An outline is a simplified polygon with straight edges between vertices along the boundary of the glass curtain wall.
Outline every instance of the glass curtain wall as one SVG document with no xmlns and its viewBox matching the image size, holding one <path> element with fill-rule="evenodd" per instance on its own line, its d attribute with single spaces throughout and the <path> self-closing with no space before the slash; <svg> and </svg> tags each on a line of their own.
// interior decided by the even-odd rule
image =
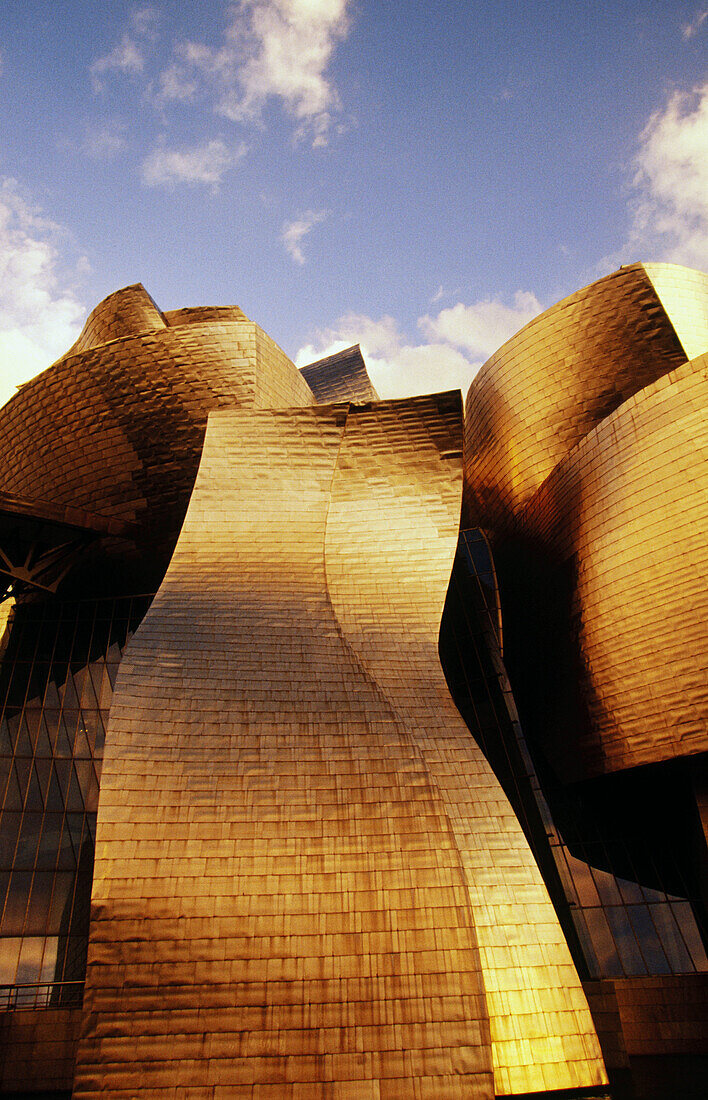
<svg viewBox="0 0 708 1100">
<path fill-rule="evenodd" d="M 150 604 L 151 595 L 126 598 L 70 601 L 51 599 L 15 606 L 7 617 L 0 668 L 0 960 L 0 1009 L 81 1003 L 85 972 L 98 793 L 106 725 L 118 668 L 126 645 Z"/>
</svg>

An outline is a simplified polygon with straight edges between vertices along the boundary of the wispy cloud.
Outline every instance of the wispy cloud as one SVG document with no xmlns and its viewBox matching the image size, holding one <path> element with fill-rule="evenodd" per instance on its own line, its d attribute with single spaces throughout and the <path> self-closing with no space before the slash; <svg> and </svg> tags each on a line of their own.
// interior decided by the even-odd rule
<svg viewBox="0 0 708 1100">
<path fill-rule="evenodd" d="M 15 387 L 48 366 L 74 342 L 85 316 L 85 309 L 63 277 L 61 258 L 57 245 L 62 236 L 61 229 L 43 216 L 41 211 L 23 196 L 14 180 L 5 178 L 0 185 L 0 403 L 14 394 Z"/>
<path fill-rule="evenodd" d="M 216 191 L 227 171 L 231 170 L 246 153 L 247 147 L 242 143 L 231 147 L 221 139 L 214 139 L 192 147 L 170 148 L 162 141 L 143 161 L 141 173 L 143 183 L 149 186 L 172 186 L 176 184 L 207 185 Z"/>
<path fill-rule="evenodd" d="M 460 387 L 464 394 L 482 362 L 543 308 L 535 296 L 527 292 L 518 292 L 513 306 L 508 306 L 498 300 L 489 300 L 467 305 L 461 303 L 442 311 L 434 318 L 427 315 L 417 320 L 418 327 L 428 340 L 416 344 L 406 340 L 394 318 L 387 316 L 376 319 L 363 315 L 347 314 L 330 328 L 318 333 L 315 341 L 299 350 L 295 362 L 301 366 L 356 343 L 360 344 L 375 386 L 382 397 L 399 397 Z"/>
<path fill-rule="evenodd" d="M 708 267 L 708 83 L 689 92 L 676 91 L 669 98 L 665 106 L 652 115 L 639 137 L 638 150 L 633 166 L 632 228 L 627 248 L 631 255 L 646 259 L 659 259 L 701 267 Z"/>
<path fill-rule="evenodd" d="M 144 5 L 131 11 L 129 15 L 129 22 L 132 30 L 139 36 L 144 38 L 153 39 L 157 36 L 158 27 L 162 18 L 162 13 L 157 7 L 149 5 Z"/>
<path fill-rule="evenodd" d="M 89 71 L 94 92 L 98 94 L 105 91 L 105 77 L 110 74 L 135 75 L 143 73 L 146 65 L 146 50 L 156 40 L 158 27 L 161 17 L 160 11 L 153 6 L 145 5 L 132 9 L 128 17 L 128 28 L 114 48 L 94 61 L 91 65 Z"/>
<path fill-rule="evenodd" d="M 301 247 L 301 243 L 309 232 L 318 224 L 325 220 L 328 215 L 328 211 L 324 210 L 317 211 L 309 210 L 295 220 L 285 223 L 282 230 L 281 238 L 287 252 L 295 262 L 302 265 L 306 262 Z"/>
<path fill-rule="evenodd" d="M 682 24 L 681 29 L 683 40 L 689 40 L 696 36 L 701 30 L 708 17 L 708 8 L 702 8 L 697 11 L 693 19 L 686 23 Z"/>
<path fill-rule="evenodd" d="M 173 63 L 160 72 L 155 83 L 151 86 L 149 93 L 155 106 L 162 107 L 170 103 L 189 102 L 194 98 L 198 88 L 196 79 L 190 77 L 185 69 L 177 64 Z"/>
<path fill-rule="evenodd" d="M 172 92 L 175 99 L 185 98 L 185 90 L 196 84 L 214 98 L 214 111 L 233 121 L 243 123 L 259 123 L 264 108 L 270 100 L 279 101 L 296 121 L 298 137 L 309 133 L 314 146 L 326 144 L 334 115 L 340 108 L 339 95 L 327 72 L 337 44 L 349 33 L 349 0 L 240 0 L 232 8 L 222 44 L 216 49 L 190 40 L 177 47 L 177 59 L 160 77 L 162 96 L 166 101 Z"/>
<path fill-rule="evenodd" d="M 142 72 L 145 66 L 145 59 L 142 48 L 126 33 L 117 45 L 108 53 L 95 60 L 90 67 L 90 72 L 93 88 L 96 93 L 102 92 L 105 87 L 104 77 L 111 72 L 126 74 L 134 74 Z"/>
</svg>

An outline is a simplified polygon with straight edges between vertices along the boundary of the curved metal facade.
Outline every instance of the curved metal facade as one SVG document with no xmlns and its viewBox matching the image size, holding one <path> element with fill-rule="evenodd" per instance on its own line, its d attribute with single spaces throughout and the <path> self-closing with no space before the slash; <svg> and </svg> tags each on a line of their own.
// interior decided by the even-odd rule
<svg viewBox="0 0 708 1100">
<path fill-rule="evenodd" d="M 634 265 L 621 269 L 558 303 L 528 324 L 487 361 L 473 381 L 466 402 L 465 452 L 466 524 L 496 529 L 510 524 L 562 458 L 601 420 L 642 388 L 687 360 L 688 356 L 650 276 L 652 272 L 672 274 L 673 282 L 664 275 L 666 296 L 678 316 L 683 337 L 694 345 L 705 325 L 706 280 L 694 272 L 665 265 Z"/>
<path fill-rule="evenodd" d="M 556 468 L 523 512 L 524 529 L 531 540 L 544 546 L 549 556 L 549 567 L 557 576 L 565 571 L 570 584 L 568 611 L 578 670 L 577 683 L 582 707 L 572 748 L 579 762 L 567 770 L 593 775 L 671 759 L 708 750 L 708 693 L 706 689 L 706 623 L 708 619 L 708 549 L 704 535 L 708 527 L 708 425 L 708 356 L 702 356 L 673 371 L 639 393 L 603 421 Z M 547 736 L 559 744 L 567 735 L 567 729 L 548 729 Z"/>
<path fill-rule="evenodd" d="M 137 1061 L 148 1082 L 180 1088 L 268 1088 L 286 1097 L 308 1088 L 318 1096 L 328 1081 L 352 1094 L 426 1092 L 439 1097 L 481 1097 L 602 1083 L 602 1062 L 582 990 L 537 868 L 502 791 L 451 702 L 437 659 L 437 630 L 457 537 L 461 482 L 461 414 L 455 394 L 364 407 L 212 414 L 197 484 L 170 569 L 121 670 L 104 764 L 87 988 L 88 1018 L 95 1021 L 81 1049 L 74 1096 L 112 1094 L 131 1087 Z"/>
<path fill-rule="evenodd" d="M 138 525 L 153 554 L 160 545 L 169 554 L 181 524 L 198 467 L 208 413 L 215 408 L 240 404 L 270 407 L 313 404 L 312 393 L 286 356 L 258 326 L 244 318 L 240 311 L 180 311 L 163 316 L 140 284 L 112 294 L 93 311 L 74 347 L 49 369 L 24 385 L 0 412 L 0 465 L 3 471 L 3 491 L 22 497 L 75 506 Z"/>
<path fill-rule="evenodd" d="M 66 1085 L 69 1054 L 52 1056 L 41 1012 L 78 1014 L 99 776 L 103 754 L 83 1031 L 73 1095 L 432 1097 L 474 1097 L 603 1090 L 607 1081 L 595 1026 L 615 1067 L 654 1041 L 641 981 L 668 1005 L 682 996 L 684 969 L 697 998 L 708 961 L 700 938 L 701 904 L 664 854 L 623 833 L 617 792 L 671 791 L 675 809 L 691 762 L 706 748 L 700 658 L 704 641 L 705 398 L 708 278 L 681 268 L 650 264 L 622 269 L 547 311 L 499 350 L 470 387 L 464 427 L 456 393 L 380 402 L 356 347 L 299 370 L 236 306 L 161 311 L 139 284 L 113 294 L 94 310 L 72 350 L 0 410 L 0 564 L 18 600 L 2 645 L 0 734 L 9 764 L 2 823 L 17 828 L 4 907 L 15 927 L 6 996 L 33 1006 L 36 1033 L 14 1013 L 12 1068 L 0 1067 L 0 1090 Z M 49 561 L 73 531 L 80 561 L 51 591 L 12 563 L 33 536 Z M 441 649 L 466 725 L 452 701 L 438 658 L 438 632 L 454 559 Z M 150 600 L 137 585 L 148 575 L 161 585 L 116 674 L 123 648 Z M 593 998 L 594 1025 L 570 950 Z M 683 844 L 680 823 L 665 847 Z M 520 726 L 503 661 L 521 708 Z"/>
<path fill-rule="evenodd" d="M 688 366 L 685 347 L 704 350 L 708 335 L 708 277 L 670 264 L 626 267 L 560 303 L 530 323 L 487 362 L 473 382 L 467 399 L 465 451 L 465 520 L 488 531 L 499 569 L 510 670 L 526 720 L 556 770 L 566 779 L 576 779 L 704 751 L 707 745 L 705 702 L 705 550 L 697 533 L 705 518 L 706 482 L 704 361 Z"/>
</svg>

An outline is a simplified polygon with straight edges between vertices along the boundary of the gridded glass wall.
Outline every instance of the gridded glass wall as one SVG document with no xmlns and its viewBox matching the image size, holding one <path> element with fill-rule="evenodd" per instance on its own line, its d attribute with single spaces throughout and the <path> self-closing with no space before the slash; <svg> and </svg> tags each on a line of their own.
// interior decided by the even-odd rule
<svg viewBox="0 0 708 1100">
<path fill-rule="evenodd" d="M 80 1003 L 85 973 L 98 792 L 106 724 L 118 667 L 128 640 L 147 610 L 151 596 L 68 602 L 49 600 L 12 609 L 5 632 L 0 677 L 0 786 L 2 801 L 0 826 L 0 1008 Z"/>
<path fill-rule="evenodd" d="M 501 634 L 494 568 L 487 543 L 481 530 L 462 531 L 441 628 L 440 656 L 455 702 L 498 776 L 522 824 L 545 879 L 581 975 L 594 978 L 685 973 L 708 970 L 708 960 L 700 928 L 705 924 L 699 886 L 679 837 L 685 837 L 689 824 L 680 818 L 682 806 L 691 799 L 679 767 L 647 775 L 602 780 L 563 789 L 538 756 L 532 760 L 520 724 L 501 655 Z M 652 825 L 650 805 L 663 806 L 666 814 Z M 676 823 L 674 836 L 666 824 L 666 820 Z"/>
</svg>

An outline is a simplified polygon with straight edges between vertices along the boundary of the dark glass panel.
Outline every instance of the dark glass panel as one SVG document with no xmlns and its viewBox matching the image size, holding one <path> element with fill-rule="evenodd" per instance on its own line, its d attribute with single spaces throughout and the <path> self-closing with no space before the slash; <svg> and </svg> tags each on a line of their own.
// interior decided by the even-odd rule
<svg viewBox="0 0 708 1100">
<path fill-rule="evenodd" d="M 702 972 L 708 971 L 708 959 L 705 948 L 699 933 L 691 906 L 687 901 L 671 903 L 671 908 L 689 952 L 695 969 Z"/>
<path fill-rule="evenodd" d="M 37 758 L 47 758 L 51 759 L 53 755 L 53 749 L 52 740 L 47 725 L 47 718 L 44 711 L 41 716 L 35 750 L 35 754 Z M 52 729 L 52 736 L 56 732 Z"/>
<path fill-rule="evenodd" d="M 66 796 L 66 808 L 68 812 L 85 810 L 84 803 L 81 792 L 81 789 L 75 766 L 71 766 L 71 775 L 68 792 Z"/>
<path fill-rule="evenodd" d="M 60 871 L 55 874 L 52 897 L 48 909 L 48 918 L 47 931 L 49 935 L 58 935 L 61 930 L 63 917 L 72 901 L 75 881 L 75 873 L 66 871 Z"/>
<path fill-rule="evenodd" d="M 33 813 L 25 811 L 23 815 L 19 838 L 16 850 L 14 866 L 19 869 L 30 869 L 34 866 L 41 829 L 43 813 Z"/>
<path fill-rule="evenodd" d="M 62 825 L 62 815 L 54 813 L 45 813 L 35 864 L 37 869 L 46 871 L 55 869 L 60 844 Z"/>
<path fill-rule="evenodd" d="M 617 878 L 617 883 L 622 896 L 623 902 L 628 905 L 642 903 L 644 900 L 644 895 L 641 888 L 638 883 L 627 880 L 623 878 Z"/>
<path fill-rule="evenodd" d="M 72 748 L 74 728 L 68 729 L 65 720 L 63 713 L 57 720 L 57 730 L 54 744 L 55 746 L 55 756 L 59 758 L 70 758 L 72 755 Z"/>
<path fill-rule="evenodd" d="M 669 962 L 671 971 L 675 973 L 689 972 L 694 969 L 692 960 L 680 932 L 670 905 L 666 904 L 649 905 L 649 911 Z"/>
<path fill-rule="evenodd" d="M 13 864 L 17 842 L 21 826 L 22 816 L 20 812 L 5 812 L 0 817 L 0 864 L 3 868 L 10 869 Z"/>
<path fill-rule="evenodd" d="M 625 908 L 621 906 L 611 906 L 604 910 L 625 972 L 628 976 L 639 976 L 647 973 L 646 965 L 639 949 Z"/>
<path fill-rule="evenodd" d="M 0 721 L 0 754 L 4 756 L 11 756 L 13 749 L 12 739 L 11 736 L 7 721 L 4 716 Z"/>
<path fill-rule="evenodd" d="M 38 779 L 42 804 L 44 807 L 46 804 L 47 794 L 52 771 L 52 767 L 51 760 L 44 758 L 35 759 L 34 764 L 35 771 Z"/>
<path fill-rule="evenodd" d="M 47 929 L 47 921 L 52 892 L 54 877 L 54 873 L 50 871 L 35 871 L 25 923 L 24 934 L 32 936 L 44 936 Z"/>
<path fill-rule="evenodd" d="M 0 919 L 3 912 L 8 889 L 10 881 L 10 870 L 2 870 L 0 873 Z"/>
<path fill-rule="evenodd" d="M 71 761 L 67 759 L 55 759 L 54 764 L 55 773 L 57 777 L 63 805 L 65 806 L 68 794 L 72 772 Z"/>
<path fill-rule="evenodd" d="M 651 918 L 648 908 L 644 905 L 627 906 L 627 913 L 649 972 L 653 974 L 665 974 L 670 972 L 669 964 L 658 937 L 654 923 Z"/>
<path fill-rule="evenodd" d="M 32 762 L 31 758 L 24 756 L 15 756 L 14 765 L 17 782 L 17 787 L 19 791 L 20 804 L 23 806 L 25 801 L 30 780 L 32 768 Z"/>
<path fill-rule="evenodd" d="M 34 755 L 36 747 L 41 716 L 41 706 L 36 700 L 26 704 L 24 708 L 20 735 L 21 743 L 28 752 L 29 755 Z"/>
<path fill-rule="evenodd" d="M 45 803 L 46 811 L 53 813 L 61 813 L 64 809 L 64 803 L 61 795 L 60 786 L 55 764 L 52 764 L 51 774 Z"/>
<path fill-rule="evenodd" d="M 79 718 L 74 743 L 74 759 L 90 760 L 92 754 L 86 731 L 86 725 L 83 716 Z"/>
<path fill-rule="evenodd" d="M 22 809 L 24 798 L 16 768 L 13 763 L 11 769 L 5 794 L 4 807 L 4 812 L 13 811 L 19 811 Z M 27 773 L 26 779 L 29 778 Z"/>
<path fill-rule="evenodd" d="M 3 936 L 21 936 L 23 931 L 24 923 L 32 880 L 32 872 L 13 870 L 8 895 L 2 920 L 1 932 Z"/>
<path fill-rule="evenodd" d="M 75 870 L 77 861 L 75 849 L 72 843 L 71 835 L 65 816 L 64 818 L 57 858 L 57 869 L 64 871 Z"/>
<path fill-rule="evenodd" d="M 600 908 L 588 908 L 583 910 L 583 915 L 587 923 L 597 958 L 600 972 L 603 976 L 621 976 L 626 970 L 622 964 L 622 958 L 615 938 L 611 933 L 605 911 Z M 639 962 L 641 966 L 641 956 Z"/>
<path fill-rule="evenodd" d="M 33 762 L 30 770 L 28 786 L 25 801 L 25 813 L 30 812 L 42 812 L 44 805 L 40 784 L 36 768 Z"/>
</svg>

